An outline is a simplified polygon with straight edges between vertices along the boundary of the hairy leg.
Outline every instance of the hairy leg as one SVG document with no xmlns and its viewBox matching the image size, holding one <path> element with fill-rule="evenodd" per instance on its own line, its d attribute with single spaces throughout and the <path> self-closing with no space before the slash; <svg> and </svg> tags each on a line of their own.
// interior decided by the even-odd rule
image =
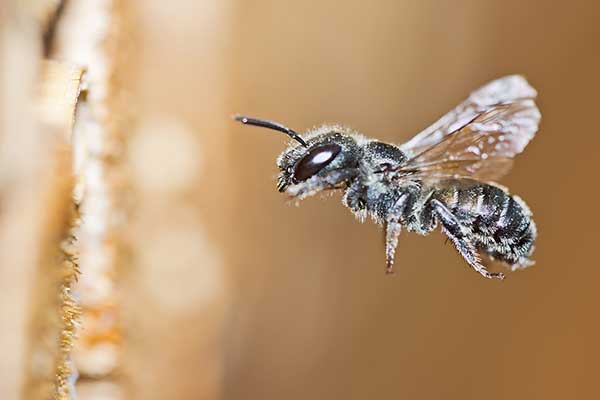
<svg viewBox="0 0 600 400">
<path fill-rule="evenodd" d="M 407 195 L 401 195 L 394 205 L 390 208 L 388 217 L 386 221 L 386 233 L 385 237 L 386 247 L 386 274 L 393 274 L 393 267 L 395 252 L 398 242 L 398 238 L 401 231 L 401 226 L 400 217 L 404 211 L 404 207 L 406 203 Z"/>
<path fill-rule="evenodd" d="M 460 223 L 447 207 L 440 201 L 434 198 L 430 203 L 442 224 L 442 230 L 453 243 L 458 251 L 467 262 L 471 266 L 482 275 L 487 278 L 491 278 L 504 279 L 504 274 L 500 273 L 491 273 L 481 264 L 480 259 L 474 246 L 464 234 Z"/>
<path fill-rule="evenodd" d="M 385 270 L 386 274 L 393 274 L 393 267 L 395 252 L 398 242 L 398 238 L 401 231 L 401 225 L 398 221 L 394 220 L 388 220 L 386 226 L 386 268 Z"/>
<path fill-rule="evenodd" d="M 337 188 L 344 183 L 353 178 L 358 174 L 358 170 L 354 168 L 350 168 L 348 169 L 340 169 L 332 171 L 323 176 L 314 176 L 307 180 L 289 187 L 286 192 L 291 196 L 300 199 L 300 200 L 313 195 L 323 190 Z"/>
</svg>

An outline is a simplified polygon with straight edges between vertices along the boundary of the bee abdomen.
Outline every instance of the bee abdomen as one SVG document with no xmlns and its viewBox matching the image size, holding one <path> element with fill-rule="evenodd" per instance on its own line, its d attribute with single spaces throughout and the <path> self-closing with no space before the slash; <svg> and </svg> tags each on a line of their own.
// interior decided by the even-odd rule
<svg viewBox="0 0 600 400">
<path fill-rule="evenodd" d="M 533 251 L 536 234 L 536 229 L 531 212 L 525 203 L 517 196 L 512 196 L 501 189 L 490 185 L 486 185 L 482 193 L 483 198 L 479 200 L 479 207 L 475 209 L 476 213 L 472 226 L 472 230 L 479 248 L 493 258 L 506 262 L 514 267 L 525 266 L 531 263 L 528 258 Z"/>
<path fill-rule="evenodd" d="M 536 228 L 527 205 L 518 196 L 512 196 L 504 190 L 494 185 L 476 183 L 468 186 L 456 188 L 443 194 L 445 202 L 463 226 L 470 230 L 474 244 L 481 250 L 493 258 L 508 263 L 515 268 L 531 264 L 527 257 L 533 252 L 536 235 Z"/>
</svg>

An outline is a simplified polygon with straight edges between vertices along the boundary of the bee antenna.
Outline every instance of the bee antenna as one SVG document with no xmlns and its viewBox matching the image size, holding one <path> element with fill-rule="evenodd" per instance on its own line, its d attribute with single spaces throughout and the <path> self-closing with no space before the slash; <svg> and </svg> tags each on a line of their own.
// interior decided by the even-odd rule
<svg viewBox="0 0 600 400">
<path fill-rule="evenodd" d="M 291 138 L 297 141 L 305 147 L 308 147 L 307 143 L 296 132 L 289 128 L 279 123 L 265 119 L 255 118 L 240 115 L 236 115 L 232 118 L 246 125 L 251 125 L 270 129 L 282 132 L 286 134 Z"/>
</svg>

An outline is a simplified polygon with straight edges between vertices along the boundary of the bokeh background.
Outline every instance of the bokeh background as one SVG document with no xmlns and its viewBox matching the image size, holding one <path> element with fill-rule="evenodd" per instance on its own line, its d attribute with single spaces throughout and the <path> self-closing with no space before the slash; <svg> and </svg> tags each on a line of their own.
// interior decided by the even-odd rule
<svg viewBox="0 0 600 400">
<path fill-rule="evenodd" d="M 137 195 L 163 190 L 160 184 L 144 183 L 144 157 L 135 151 L 138 132 L 190 132 L 194 140 L 174 145 L 173 152 L 148 162 L 161 181 L 178 180 L 167 172 L 194 169 L 192 189 L 173 195 L 173 202 L 145 201 L 149 211 L 169 208 L 177 220 L 195 219 L 201 226 L 211 250 L 191 251 L 175 275 L 162 280 L 170 265 L 153 268 L 150 285 L 178 294 L 165 297 L 168 307 L 155 309 L 145 318 L 130 310 L 140 328 L 130 337 L 147 340 L 154 318 L 166 317 L 163 337 L 186 356 L 165 357 L 154 347 L 147 361 L 158 360 L 182 388 L 174 398 L 195 398 L 192 392 L 209 367 L 194 343 L 205 334 L 203 298 L 188 294 L 207 290 L 204 255 L 209 252 L 210 274 L 223 274 L 222 304 L 209 312 L 211 324 L 218 321 L 210 359 L 220 365 L 211 380 L 218 389 L 206 398 L 239 399 L 477 399 L 591 399 L 600 396 L 596 378 L 600 371 L 599 264 L 598 160 L 600 144 L 597 119 L 600 88 L 600 3 L 581 0 L 554 2 L 538 0 L 467 1 L 236 1 L 149 0 L 125 2 L 128 49 L 124 86 L 134 115 L 131 163 L 134 185 L 142 185 Z M 361 225 L 340 203 L 340 196 L 307 199 L 297 208 L 275 190 L 275 159 L 287 143 L 281 134 L 237 125 L 229 116 L 240 113 L 277 120 L 299 131 L 324 122 L 339 122 L 384 141 L 400 144 L 431 123 L 487 81 L 512 73 L 524 74 L 537 91 L 542 120 L 539 132 L 502 183 L 524 199 L 532 209 L 539 231 L 534 268 L 509 274 L 504 282 L 486 280 L 468 268 L 438 231 L 426 238 L 402 232 L 396 258 L 396 275 L 385 276 L 382 229 L 369 222 Z M 171 214 L 134 210 L 138 232 L 172 223 Z M 194 147 L 197 140 L 199 150 L 182 161 L 176 149 Z M 171 208 L 191 195 L 190 213 Z M 144 277 L 152 258 L 136 267 L 137 278 Z M 149 249 L 169 235 L 158 233 L 146 242 Z M 197 244 L 188 239 L 183 251 Z"/>
</svg>

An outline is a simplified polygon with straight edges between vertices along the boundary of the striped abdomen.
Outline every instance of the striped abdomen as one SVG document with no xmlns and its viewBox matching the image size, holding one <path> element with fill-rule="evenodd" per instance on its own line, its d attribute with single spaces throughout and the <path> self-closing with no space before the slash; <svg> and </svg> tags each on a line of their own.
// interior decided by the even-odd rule
<svg viewBox="0 0 600 400">
<path fill-rule="evenodd" d="M 514 269 L 527 266 L 533 263 L 527 258 L 533 253 L 536 230 L 529 208 L 518 196 L 512 196 L 499 187 L 474 181 L 468 181 L 457 185 L 447 185 L 447 188 L 437 193 L 437 197 L 448 207 L 464 227 L 469 229 L 472 242 L 478 249 L 484 252 L 494 259 L 503 261 L 511 265 Z"/>
</svg>

